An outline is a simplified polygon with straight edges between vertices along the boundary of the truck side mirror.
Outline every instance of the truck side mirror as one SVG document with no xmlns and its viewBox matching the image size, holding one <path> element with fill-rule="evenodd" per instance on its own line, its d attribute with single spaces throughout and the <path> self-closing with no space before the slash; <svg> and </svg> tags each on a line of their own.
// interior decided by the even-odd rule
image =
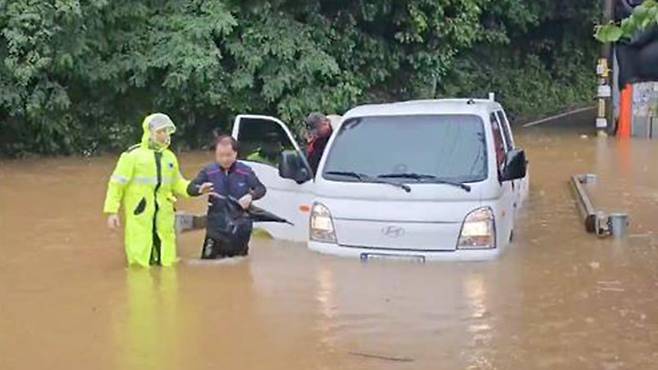
<svg viewBox="0 0 658 370">
<path fill-rule="evenodd" d="M 280 177 L 293 180 L 299 184 L 309 181 L 312 177 L 312 176 L 305 165 L 299 153 L 295 151 L 288 150 L 281 153 L 278 169 Z"/>
<path fill-rule="evenodd" d="M 515 149 L 508 152 L 506 158 L 506 164 L 504 169 L 501 175 L 501 181 L 510 181 L 523 178 L 526 176 L 527 168 L 527 163 L 526 156 L 524 151 L 519 149 Z"/>
</svg>

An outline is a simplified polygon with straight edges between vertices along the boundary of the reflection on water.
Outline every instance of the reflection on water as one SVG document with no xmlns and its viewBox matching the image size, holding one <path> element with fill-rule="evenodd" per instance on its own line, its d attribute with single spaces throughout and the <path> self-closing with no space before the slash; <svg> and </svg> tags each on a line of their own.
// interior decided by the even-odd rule
<svg viewBox="0 0 658 370">
<path fill-rule="evenodd" d="M 155 369 L 179 369 L 180 364 L 175 357 L 180 347 L 180 324 L 185 318 L 180 316 L 177 308 L 178 298 L 177 269 L 148 270 L 129 268 L 126 273 L 126 286 L 127 298 L 124 303 L 115 305 L 114 322 L 114 333 L 116 340 L 117 356 L 116 361 L 121 369 L 137 370 L 150 368 Z"/>
<path fill-rule="evenodd" d="M 480 319 L 484 317 L 487 310 L 485 302 L 485 294 L 486 294 L 482 276 L 477 274 L 475 274 L 467 277 L 464 283 L 464 288 L 469 305 L 471 309 L 471 318 L 476 319 Z M 490 327 L 485 324 L 486 328 Z M 468 330 L 472 332 L 474 330 Z"/>
<path fill-rule="evenodd" d="M 336 317 L 335 286 L 333 278 L 333 271 L 327 268 L 319 267 L 317 274 L 317 280 L 318 286 L 316 294 L 316 298 L 319 306 L 321 317 L 319 328 L 321 339 L 324 346 L 333 347 L 335 346 L 333 335 L 333 327 Z"/>
<path fill-rule="evenodd" d="M 652 162 L 658 155 L 657 145 L 648 141 L 619 141 L 612 138 L 597 138 L 587 129 L 562 127 L 555 129 L 536 128 L 519 133 L 518 142 L 527 149 L 531 165 L 531 196 L 521 215 L 516 241 L 500 260 L 481 263 L 443 263 L 422 265 L 385 262 L 369 264 L 310 253 L 303 245 L 255 239 L 250 258 L 230 264 L 182 264 L 172 269 L 133 270 L 125 268 L 120 235 L 106 231 L 100 210 L 107 178 L 115 158 L 33 160 L 0 162 L 0 338 L 0 369 L 60 368 L 65 369 L 403 369 L 645 369 L 654 368 L 658 357 L 658 218 L 658 172 Z M 600 180 L 591 190 L 595 202 L 606 210 L 628 211 L 631 216 L 630 238 L 620 242 L 585 235 L 566 183 L 572 174 L 595 172 Z M 190 232 L 179 239 L 180 255 L 187 261 L 198 257 L 202 234 Z M 186 175 L 191 176 L 208 160 L 205 152 L 180 155 Z M 188 200 L 181 202 L 180 209 L 199 213 L 204 207 L 204 200 Z"/>
<path fill-rule="evenodd" d="M 486 288 L 481 274 L 472 274 L 467 276 L 463 283 L 465 294 L 469 308 L 469 315 L 467 331 L 470 335 L 470 347 L 475 349 L 467 354 L 468 358 L 469 368 L 478 369 L 486 368 L 492 365 L 488 357 L 486 351 L 481 351 L 480 348 L 488 346 L 492 339 L 492 329 L 491 324 L 488 319 L 489 315 L 486 303 Z"/>
</svg>

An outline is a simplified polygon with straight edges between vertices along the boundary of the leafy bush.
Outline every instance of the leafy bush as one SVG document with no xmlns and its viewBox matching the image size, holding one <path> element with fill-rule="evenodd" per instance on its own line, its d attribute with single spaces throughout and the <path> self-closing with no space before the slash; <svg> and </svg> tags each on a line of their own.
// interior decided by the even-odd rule
<svg viewBox="0 0 658 370">
<path fill-rule="evenodd" d="M 15 156 L 26 154 L 92 154 L 108 150 L 122 150 L 140 138 L 140 122 L 148 112 L 161 111 L 170 114 L 180 130 L 175 141 L 179 148 L 196 148 L 205 144 L 212 129 L 227 130 L 234 115 L 245 112 L 275 115 L 297 127 L 309 111 L 342 112 L 359 103 L 443 96 L 483 96 L 495 90 L 514 114 L 526 116 L 538 115 L 590 100 L 595 81 L 591 72 L 596 45 L 590 35 L 598 0 L 579 0 L 570 2 L 507 0 L 311 0 L 307 1 L 125 0 L 11 0 L 0 5 L 0 154 Z"/>
<path fill-rule="evenodd" d="M 611 23 L 606 25 L 601 25 L 596 27 L 595 38 L 601 42 L 617 42 L 621 40 L 630 40 L 633 36 L 649 27 L 658 25 L 658 3 L 654 0 L 647 0 L 633 9 L 631 16 L 622 20 L 620 24 Z"/>
</svg>

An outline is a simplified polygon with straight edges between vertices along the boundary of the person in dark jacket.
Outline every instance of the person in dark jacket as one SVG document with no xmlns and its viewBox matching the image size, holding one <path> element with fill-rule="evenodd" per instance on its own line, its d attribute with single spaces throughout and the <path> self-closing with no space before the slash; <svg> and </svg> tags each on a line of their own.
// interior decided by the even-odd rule
<svg viewBox="0 0 658 370">
<path fill-rule="evenodd" d="M 327 144 L 333 132 L 330 120 L 323 114 L 318 112 L 314 112 L 309 115 L 306 120 L 307 128 L 309 132 L 307 147 L 307 158 L 312 170 L 314 174 L 316 173 Z"/>
<path fill-rule="evenodd" d="M 266 189 L 249 166 L 237 161 L 238 142 L 230 136 L 224 135 L 217 138 L 215 144 L 215 154 L 216 162 L 204 167 L 189 185 L 187 191 L 190 196 L 201 196 L 202 184 L 209 182 L 213 184 L 207 213 L 208 219 L 201 259 L 212 259 L 247 255 L 250 236 L 254 224 L 244 211 L 251 205 L 252 201 L 262 198 L 266 194 Z"/>
</svg>

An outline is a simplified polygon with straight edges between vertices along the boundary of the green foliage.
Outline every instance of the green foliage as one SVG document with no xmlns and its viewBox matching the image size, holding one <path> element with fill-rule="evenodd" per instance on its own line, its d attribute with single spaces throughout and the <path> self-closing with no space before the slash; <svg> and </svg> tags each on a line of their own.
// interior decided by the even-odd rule
<svg viewBox="0 0 658 370">
<path fill-rule="evenodd" d="M 631 16 L 623 20 L 618 24 L 611 23 L 606 25 L 601 25 L 596 27 L 595 38 L 601 42 L 605 43 L 612 42 L 617 42 L 621 40 L 629 40 L 638 33 L 643 31 L 649 27 L 658 25 L 658 3 L 654 0 L 647 0 L 635 8 Z"/>
<path fill-rule="evenodd" d="M 179 148 L 194 148 L 206 144 L 213 129 L 228 130 L 232 116 L 245 112 L 275 115 L 297 127 L 308 111 L 342 112 L 359 103 L 443 96 L 483 96 L 495 90 L 516 115 L 536 115 L 589 100 L 595 81 L 590 72 L 595 46 L 589 35 L 598 0 L 575 0 L 565 5 L 549 0 L 528 1 L 520 0 L 310 0 L 306 1 L 128 0 L 0 0 L 0 154 L 15 156 L 29 153 L 52 154 L 91 154 L 107 150 L 121 150 L 139 139 L 141 119 L 149 112 L 160 111 L 170 114 L 179 128 L 175 142 Z"/>
<path fill-rule="evenodd" d="M 444 80 L 446 84 L 440 90 L 441 96 L 485 96 L 490 91 L 496 92 L 497 100 L 501 101 L 512 117 L 520 120 L 532 118 L 558 112 L 562 109 L 589 104 L 597 85 L 592 66 L 597 58 L 598 47 L 590 36 L 591 28 L 600 13 L 597 1 L 580 0 L 568 2 L 557 2 L 550 0 L 527 2 L 519 0 L 497 1 L 498 6 L 491 9 L 484 22 L 488 25 L 490 34 L 496 32 L 502 35 L 493 40 L 487 38 L 462 53 L 456 58 L 454 66 Z"/>
</svg>

